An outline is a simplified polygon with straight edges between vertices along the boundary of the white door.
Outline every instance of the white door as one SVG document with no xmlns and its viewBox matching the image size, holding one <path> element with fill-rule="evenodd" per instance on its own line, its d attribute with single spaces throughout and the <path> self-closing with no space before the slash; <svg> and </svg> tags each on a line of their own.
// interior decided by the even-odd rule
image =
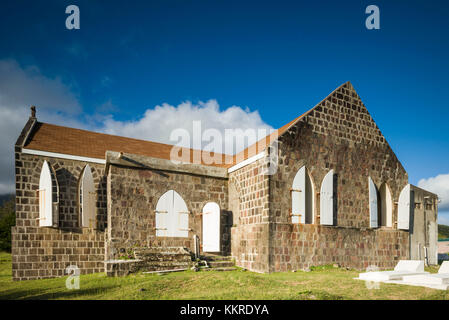
<svg viewBox="0 0 449 320">
<path fill-rule="evenodd" d="M 220 252 L 220 209 L 218 204 L 214 202 L 208 202 L 203 208 L 203 220 L 202 224 L 203 234 L 203 252 Z"/>
</svg>

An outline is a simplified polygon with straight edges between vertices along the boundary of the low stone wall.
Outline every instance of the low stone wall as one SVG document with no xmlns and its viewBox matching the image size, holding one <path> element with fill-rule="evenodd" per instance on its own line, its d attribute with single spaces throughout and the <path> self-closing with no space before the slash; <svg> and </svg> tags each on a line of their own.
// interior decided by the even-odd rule
<svg viewBox="0 0 449 320">
<path fill-rule="evenodd" d="M 187 248 L 179 247 L 151 247 L 147 248 L 137 248 L 133 251 L 136 258 L 142 261 L 142 268 L 146 271 L 173 270 L 174 269 L 187 268 L 191 267 L 192 263 L 193 255 Z"/>
<path fill-rule="evenodd" d="M 12 271 L 14 280 L 26 280 L 64 276 L 66 267 L 70 265 L 76 265 L 83 274 L 98 272 L 104 272 L 105 237 L 106 219 L 106 179 L 103 165 L 90 163 L 94 179 L 96 194 L 96 228 L 80 228 L 79 205 L 78 193 L 79 187 L 79 179 L 86 162 L 24 154 L 16 145 L 16 226 L 12 228 Z M 59 188 L 58 219 L 58 228 L 46 227 L 39 227 L 39 193 L 38 195 L 40 173 L 44 160 L 48 162 L 55 172 Z"/>
<path fill-rule="evenodd" d="M 80 270 L 81 274 L 104 272 L 104 255 L 105 249 L 104 232 L 88 229 L 79 229 L 79 231 L 67 231 L 62 229 L 35 227 L 19 227 L 17 226 L 12 228 L 12 262 L 13 280 L 26 280 L 42 278 L 48 278 L 64 276 L 66 268 L 71 265 L 76 265 Z"/>
<path fill-rule="evenodd" d="M 284 271 L 305 269 L 311 266 L 337 263 L 341 266 L 364 270 L 371 265 L 375 265 L 381 269 L 393 268 L 400 259 L 409 259 L 409 233 L 405 231 L 381 228 L 377 229 L 365 229 L 305 224 L 271 224 L 271 244 L 270 242 L 272 267 L 270 271 Z"/>
<path fill-rule="evenodd" d="M 427 262 L 431 265 L 438 264 L 438 224 L 437 220 L 438 200 L 437 195 L 422 189 L 411 184 L 411 188 L 415 205 L 412 212 L 410 232 L 410 251 L 411 259 L 425 260 L 427 253 Z"/>
<path fill-rule="evenodd" d="M 235 260 L 237 266 L 256 272 L 269 272 L 269 249 L 268 245 L 269 225 L 268 223 L 264 223 L 260 224 L 242 225 L 232 228 L 231 245 L 232 243 L 232 256 Z"/>
<path fill-rule="evenodd" d="M 135 259 L 131 260 L 109 260 L 104 262 L 104 268 L 106 271 L 107 276 L 125 276 L 138 271 L 140 270 L 142 265 L 142 261 L 140 260 Z"/>
<path fill-rule="evenodd" d="M 161 271 L 179 269 L 189 269 L 193 264 L 193 255 L 187 248 L 179 247 L 143 247 L 143 248 L 134 248 L 134 255 L 135 259 L 125 260 L 109 260 L 105 261 L 105 269 L 108 276 L 123 276 L 140 271 Z"/>
<path fill-rule="evenodd" d="M 158 166 L 157 170 L 151 168 L 154 159 L 146 157 L 131 155 L 126 155 L 136 162 L 141 163 L 143 167 L 127 167 L 115 164 L 109 165 L 107 184 L 108 208 L 108 235 L 106 260 L 118 259 L 122 253 L 135 247 L 185 247 L 194 252 L 193 236 L 197 235 L 202 240 L 202 211 L 205 204 L 211 201 L 217 203 L 223 212 L 227 210 L 227 179 L 218 177 L 210 177 L 191 174 L 184 172 L 162 171 L 163 165 L 169 166 L 170 161 L 161 159 L 157 162 Z M 164 237 L 156 236 L 156 219 L 155 208 L 160 197 L 169 190 L 175 190 L 183 199 L 188 207 L 189 215 L 189 228 L 188 237 Z M 222 227 L 222 232 L 229 232 L 229 228 Z M 227 252 L 229 247 L 223 245 L 222 250 Z M 229 235 L 222 234 L 222 237 L 229 237 Z M 183 170 L 187 170 L 187 165 Z"/>
</svg>

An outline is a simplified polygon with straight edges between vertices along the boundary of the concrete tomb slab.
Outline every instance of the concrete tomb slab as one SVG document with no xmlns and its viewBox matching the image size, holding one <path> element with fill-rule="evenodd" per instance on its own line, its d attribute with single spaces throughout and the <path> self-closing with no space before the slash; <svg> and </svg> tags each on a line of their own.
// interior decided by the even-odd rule
<svg viewBox="0 0 449 320">
<path fill-rule="evenodd" d="M 363 280 L 380 282 L 384 281 L 393 280 L 398 280 L 402 279 L 402 277 L 410 275 L 417 275 L 428 274 L 424 270 L 424 261 L 418 260 L 400 260 L 396 266 L 393 271 L 380 271 L 368 272 L 359 274 L 359 278 L 357 279 Z"/>
<path fill-rule="evenodd" d="M 441 265 L 437 274 L 415 275 L 404 276 L 402 280 L 405 282 L 410 283 L 425 285 L 449 285 L 449 261 L 444 261 L 442 265 Z"/>
</svg>

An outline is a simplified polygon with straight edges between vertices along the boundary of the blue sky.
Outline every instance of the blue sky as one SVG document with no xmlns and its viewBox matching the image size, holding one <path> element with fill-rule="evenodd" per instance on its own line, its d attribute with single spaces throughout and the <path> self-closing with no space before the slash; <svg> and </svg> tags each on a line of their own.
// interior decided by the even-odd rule
<svg viewBox="0 0 449 320">
<path fill-rule="evenodd" d="M 177 108 L 184 102 L 191 102 L 190 108 L 212 104 L 220 116 L 232 106 L 239 106 L 248 116 L 248 123 L 278 128 L 312 107 L 343 82 L 351 81 L 383 133 L 408 172 L 411 183 L 416 184 L 422 179 L 439 178 L 434 190 L 449 196 L 449 133 L 447 124 L 449 116 L 449 1 L 211 1 L 17 1 L 2 1 L 0 6 L 0 103 L 4 118 L 13 111 L 26 115 L 30 104 L 38 105 L 38 115 L 49 121 L 115 133 L 108 125 L 121 128 L 120 134 L 130 133 L 128 124 L 136 124 L 159 105 Z M 80 7 L 80 30 L 66 30 L 65 25 L 65 7 L 74 3 Z M 375 3 L 380 9 L 380 30 L 366 30 L 365 25 L 365 7 Z M 449 200 L 440 206 L 449 224 Z M 0 171 L 4 185 L 11 183 L 8 173 Z M 228 119 L 242 119 L 242 112 Z M 1 140 L 8 148 L 11 140 Z M 430 189 L 434 180 L 425 181 Z M 27 118 L 16 116 L 22 123 Z"/>
</svg>

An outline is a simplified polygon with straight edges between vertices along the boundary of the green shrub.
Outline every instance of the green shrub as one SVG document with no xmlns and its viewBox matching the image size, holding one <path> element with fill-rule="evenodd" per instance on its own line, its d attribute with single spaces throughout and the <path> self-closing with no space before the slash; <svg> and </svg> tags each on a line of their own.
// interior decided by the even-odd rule
<svg viewBox="0 0 449 320">
<path fill-rule="evenodd" d="M 438 238 L 440 239 L 444 239 L 449 238 L 449 226 L 445 225 L 438 224 Z"/>
<path fill-rule="evenodd" d="M 11 252 L 11 229 L 15 224 L 15 200 L 11 199 L 3 204 L 0 208 L 0 251 L 4 251 Z"/>
</svg>

